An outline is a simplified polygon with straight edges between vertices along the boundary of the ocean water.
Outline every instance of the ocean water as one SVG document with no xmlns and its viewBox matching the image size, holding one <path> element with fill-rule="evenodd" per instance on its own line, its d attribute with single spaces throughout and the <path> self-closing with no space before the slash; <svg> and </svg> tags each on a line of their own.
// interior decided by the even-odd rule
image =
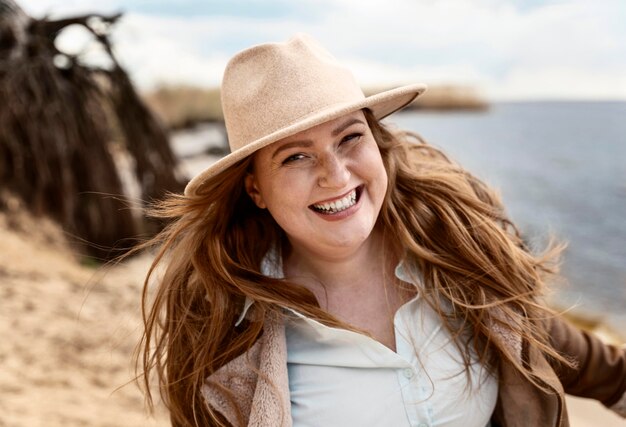
<svg viewBox="0 0 626 427">
<path fill-rule="evenodd" d="M 509 215 L 529 240 L 540 243 L 549 233 L 570 244 L 563 257 L 562 271 L 567 283 L 556 287 L 553 300 L 563 307 L 573 307 L 573 312 L 605 321 L 622 333 L 626 330 L 626 102 L 542 102 L 494 104 L 487 112 L 399 112 L 388 120 L 399 127 L 417 132 L 429 142 L 440 148 L 470 171 L 500 191 Z"/>
</svg>

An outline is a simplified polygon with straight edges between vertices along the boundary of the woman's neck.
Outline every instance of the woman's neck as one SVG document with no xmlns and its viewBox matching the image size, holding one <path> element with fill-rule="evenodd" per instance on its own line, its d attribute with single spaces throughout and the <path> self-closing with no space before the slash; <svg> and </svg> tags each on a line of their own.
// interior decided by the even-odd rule
<svg viewBox="0 0 626 427">
<path fill-rule="evenodd" d="M 306 287 L 313 292 L 322 308 L 341 321 L 357 329 L 365 332 L 384 345 L 395 351 L 395 336 L 393 322 L 394 316 L 398 308 L 412 297 L 413 293 L 401 289 L 395 282 L 394 268 L 399 259 L 390 244 L 386 244 L 383 233 L 376 232 L 363 247 L 348 256 L 334 258 L 307 257 L 293 250 L 284 258 L 284 269 L 285 277 Z"/>
<path fill-rule="evenodd" d="M 375 228 L 370 236 L 361 246 L 350 252 L 344 252 L 337 256 L 317 256 L 301 248 L 292 247 L 290 252 L 284 260 L 284 273 L 286 277 L 310 289 L 317 297 L 322 307 L 327 306 L 331 299 L 343 299 L 347 296 L 358 298 L 364 294 L 375 295 L 381 286 L 393 276 L 393 270 L 398 260 L 389 247 L 381 231 Z"/>
</svg>

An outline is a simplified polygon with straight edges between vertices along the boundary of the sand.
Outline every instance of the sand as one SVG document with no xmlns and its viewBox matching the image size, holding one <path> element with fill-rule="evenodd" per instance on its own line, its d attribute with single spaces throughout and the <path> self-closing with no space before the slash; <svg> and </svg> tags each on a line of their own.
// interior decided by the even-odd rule
<svg viewBox="0 0 626 427">
<path fill-rule="evenodd" d="M 134 375 L 131 356 L 140 333 L 139 301 L 143 277 L 151 260 L 149 255 L 140 256 L 120 265 L 105 269 L 81 264 L 67 245 L 62 232 L 50 221 L 34 218 L 20 212 L 0 213 L 0 362 L 0 426 L 168 426 L 167 417 L 161 408 L 154 417 L 149 417 L 144 410 L 142 394 L 132 380 Z M 594 426 L 613 427 L 626 426 L 626 421 L 620 419 L 595 402 L 572 398 L 569 403 L 573 427 Z"/>
<path fill-rule="evenodd" d="M 137 386 L 128 383 L 133 379 L 131 355 L 139 335 L 139 298 L 143 275 L 150 261 L 146 255 L 109 270 L 95 269 L 80 264 L 65 244 L 62 233 L 50 221 L 32 219 L 26 215 L 8 216 L 0 213 L 0 334 L 2 338 L 0 344 L 0 426 L 165 426 L 167 418 L 161 413 L 154 419 L 148 418 L 143 408 L 143 397 Z"/>
</svg>

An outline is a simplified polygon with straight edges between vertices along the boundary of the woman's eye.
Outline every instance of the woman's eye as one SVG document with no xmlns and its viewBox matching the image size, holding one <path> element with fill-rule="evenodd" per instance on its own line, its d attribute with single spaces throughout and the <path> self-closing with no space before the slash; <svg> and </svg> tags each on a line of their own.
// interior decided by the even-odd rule
<svg viewBox="0 0 626 427">
<path fill-rule="evenodd" d="M 302 159 L 305 158 L 305 155 L 301 153 L 297 153 L 299 154 L 295 154 L 288 157 L 282 162 L 283 165 L 297 161 Z"/>
<path fill-rule="evenodd" d="M 360 133 L 353 133 L 348 135 L 346 135 L 343 139 L 342 137 L 341 143 L 352 141 L 357 141 L 363 135 Z"/>
</svg>

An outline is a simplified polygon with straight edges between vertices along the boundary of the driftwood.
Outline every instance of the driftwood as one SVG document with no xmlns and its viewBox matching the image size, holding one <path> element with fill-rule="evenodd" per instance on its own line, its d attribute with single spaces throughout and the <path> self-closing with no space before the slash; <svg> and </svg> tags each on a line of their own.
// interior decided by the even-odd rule
<svg viewBox="0 0 626 427">
<path fill-rule="evenodd" d="M 88 15 L 54 21 L 45 19 L 38 20 L 28 17 L 13 0 L 0 0 L 0 190 L 15 194 L 35 214 L 48 215 L 60 222 L 84 254 L 101 259 L 110 259 L 132 246 L 132 239 L 143 233 L 152 233 L 159 227 L 147 226 L 143 217 L 134 215 L 112 153 L 127 153 L 131 156 L 132 171 L 141 189 L 141 199 L 147 201 L 160 197 L 167 191 L 181 191 L 183 182 L 175 176 L 177 165 L 163 128 L 139 98 L 126 74 L 114 56 L 107 36 L 109 28 L 121 15 L 108 16 Z M 92 33 L 110 55 L 113 65 L 111 69 L 94 69 L 81 64 L 78 58 L 59 52 L 53 43 L 56 37 L 66 26 L 80 24 Z"/>
</svg>

